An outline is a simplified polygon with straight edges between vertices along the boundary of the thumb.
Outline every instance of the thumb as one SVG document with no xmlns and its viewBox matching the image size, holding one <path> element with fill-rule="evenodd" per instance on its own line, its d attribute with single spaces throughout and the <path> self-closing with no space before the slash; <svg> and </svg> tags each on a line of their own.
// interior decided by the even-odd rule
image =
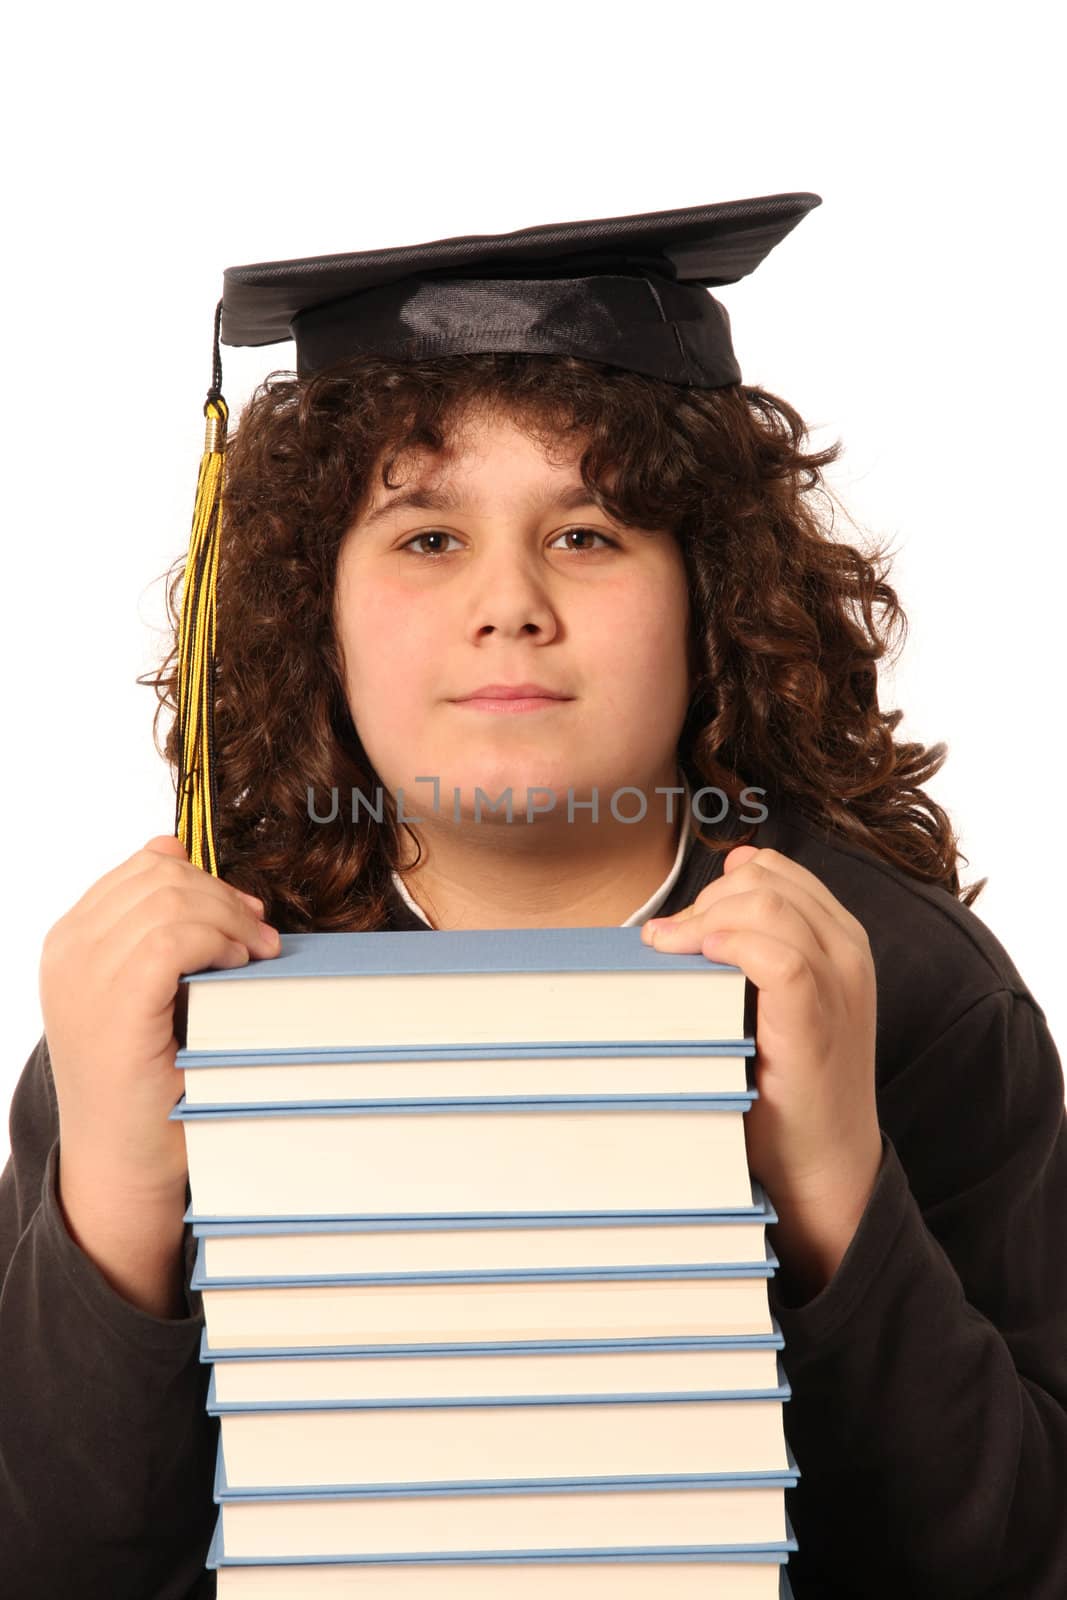
<svg viewBox="0 0 1067 1600">
<path fill-rule="evenodd" d="M 746 844 L 732 848 L 725 856 L 723 870 L 725 874 L 748 863 L 755 854 L 759 853 L 758 847 Z"/>
<path fill-rule="evenodd" d="M 189 857 L 185 846 L 177 836 L 171 834 L 155 836 L 146 843 L 145 848 L 160 854 L 178 857 L 188 861 Z"/>
</svg>

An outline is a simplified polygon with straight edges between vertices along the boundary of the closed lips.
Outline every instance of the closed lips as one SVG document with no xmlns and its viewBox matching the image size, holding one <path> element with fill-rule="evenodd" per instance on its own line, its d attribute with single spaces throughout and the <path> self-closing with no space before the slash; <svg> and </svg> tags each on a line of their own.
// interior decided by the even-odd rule
<svg viewBox="0 0 1067 1600">
<path fill-rule="evenodd" d="M 571 697 L 537 684 L 522 684 L 516 685 L 492 684 L 478 688 L 459 698 L 464 699 L 482 698 L 491 699 L 545 698 L 558 699 L 567 699 Z"/>
</svg>

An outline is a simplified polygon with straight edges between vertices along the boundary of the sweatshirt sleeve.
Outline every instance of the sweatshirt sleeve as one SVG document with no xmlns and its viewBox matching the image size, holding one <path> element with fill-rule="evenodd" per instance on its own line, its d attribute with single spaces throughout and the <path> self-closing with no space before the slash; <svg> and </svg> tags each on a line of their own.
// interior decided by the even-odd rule
<svg viewBox="0 0 1067 1600">
<path fill-rule="evenodd" d="M 44 1600 L 45 1596 L 78 1595 L 80 1600 L 202 1600 L 214 1593 L 214 1574 L 205 1575 L 204 1562 L 217 1510 L 212 1495 L 218 1424 L 205 1410 L 210 1369 L 198 1359 L 203 1319 L 200 1294 L 188 1289 L 196 1243 L 188 1224 L 185 1231 L 186 1316 L 174 1319 L 155 1318 L 118 1295 L 66 1229 L 56 1192 L 60 1124 L 46 1040 L 41 1036 L 16 1085 L 10 1113 L 11 1155 L 0 1177 L 0 1564 L 6 1600 Z"/>
<path fill-rule="evenodd" d="M 790 1304 L 787 1280 L 771 1280 L 772 1305 L 785 1337 L 783 1360 L 793 1391 L 784 1416 L 802 1478 L 789 1500 L 799 1548 L 790 1561 L 797 1596 L 907 1596 L 913 1600 L 1062 1600 L 1067 1594 L 1067 1143 L 1062 1069 L 1042 1011 L 1028 995 L 1003 990 L 981 997 L 919 1056 L 878 1090 L 884 1154 L 876 1184 L 851 1245 L 831 1282 L 805 1305 Z"/>
</svg>

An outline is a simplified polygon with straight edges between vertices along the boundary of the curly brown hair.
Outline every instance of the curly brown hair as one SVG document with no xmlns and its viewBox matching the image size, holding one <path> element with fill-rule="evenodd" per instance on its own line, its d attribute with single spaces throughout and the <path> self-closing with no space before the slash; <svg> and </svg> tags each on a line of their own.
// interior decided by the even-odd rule
<svg viewBox="0 0 1067 1600">
<path fill-rule="evenodd" d="M 324 823 L 310 818 L 307 791 L 376 794 L 378 783 L 349 713 L 332 613 L 339 548 L 378 473 L 389 488 L 391 467 L 411 447 L 441 451 L 473 410 L 496 410 L 544 440 L 584 444 L 580 473 L 596 504 L 623 525 L 670 528 L 683 551 L 690 596 L 689 656 L 695 684 L 677 752 L 690 787 L 717 786 L 736 804 L 745 785 L 763 788 L 768 807 L 786 797 L 801 814 L 970 905 L 987 882 L 960 889 L 958 841 L 947 814 L 920 787 L 943 765 L 948 748 L 893 740 L 902 712 L 879 710 L 877 663 L 907 628 L 883 547 L 867 553 L 832 537 L 834 501 L 822 471 L 839 457 L 842 443 L 806 452 L 807 424 L 788 402 L 758 387 L 689 388 L 570 356 L 488 353 L 399 362 L 364 356 L 307 377 L 275 371 L 257 387 L 228 446 L 217 595 L 218 645 L 214 723 L 220 869 L 227 881 L 264 899 L 267 918 L 288 931 L 370 930 L 383 925 L 403 827 L 386 792 L 382 826 L 366 815 Z M 174 640 L 161 667 L 137 680 L 156 690 L 155 739 L 161 711 L 176 712 L 179 600 L 185 557 L 172 567 L 166 601 Z M 174 721 L 161 752 L 177 783 L 179 749 Z M 752 828 L 740 838 L 699 834 L 708 847 L 723 850 L 752 837 Z M 830 528 L 821 521 L 816 495 L 831 506 Z"/>
</svg>

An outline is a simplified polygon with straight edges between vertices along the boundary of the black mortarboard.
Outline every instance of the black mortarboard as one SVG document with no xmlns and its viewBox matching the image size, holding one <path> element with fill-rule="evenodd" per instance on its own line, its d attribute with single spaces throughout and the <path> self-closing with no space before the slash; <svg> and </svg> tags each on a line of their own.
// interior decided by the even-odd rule
<svg viewBox="0 0 1067 1600">
<path fill-rule="evenodd" d="M 178 727 L 182 753 L 175 829 L 196 864 L 217 875 L 212 719 L 214 691 L 215 584 L 227 410 L 222 394 L 219 345 L 260 346 L 294 338 L 300 377 L 366 353 L 400 360 L 494 351 L 573 355 L 694 388 L 717 388 L 741 381 L 726 310 L 707 290 L 749 275 L 821 198 L 802 191 L 622 217 L 540 225 L 494 236 L 470 235 L 405 246 L 228 268 L 216 312 L 213 381 L 204 407 L 208 423 L 187 566 L 179 643 Z"/>
<path fill-rule="evenodd" d="M 299 375 L 310 374 L 352 356 L 371 353 L 402 359 L 496 350 L 575 355 L 694 387 L 716 387 L 740 381 L 725 310 L 707 291 L 750 274 L 821 198 L 799 192 L 615 218 L 534 226 L 495 236 L 473 235 L 354 253 L 227 268 L 221 312 L 221 342 L 235 346 L 257 346 L 294 338 Z"/>
</svg>

